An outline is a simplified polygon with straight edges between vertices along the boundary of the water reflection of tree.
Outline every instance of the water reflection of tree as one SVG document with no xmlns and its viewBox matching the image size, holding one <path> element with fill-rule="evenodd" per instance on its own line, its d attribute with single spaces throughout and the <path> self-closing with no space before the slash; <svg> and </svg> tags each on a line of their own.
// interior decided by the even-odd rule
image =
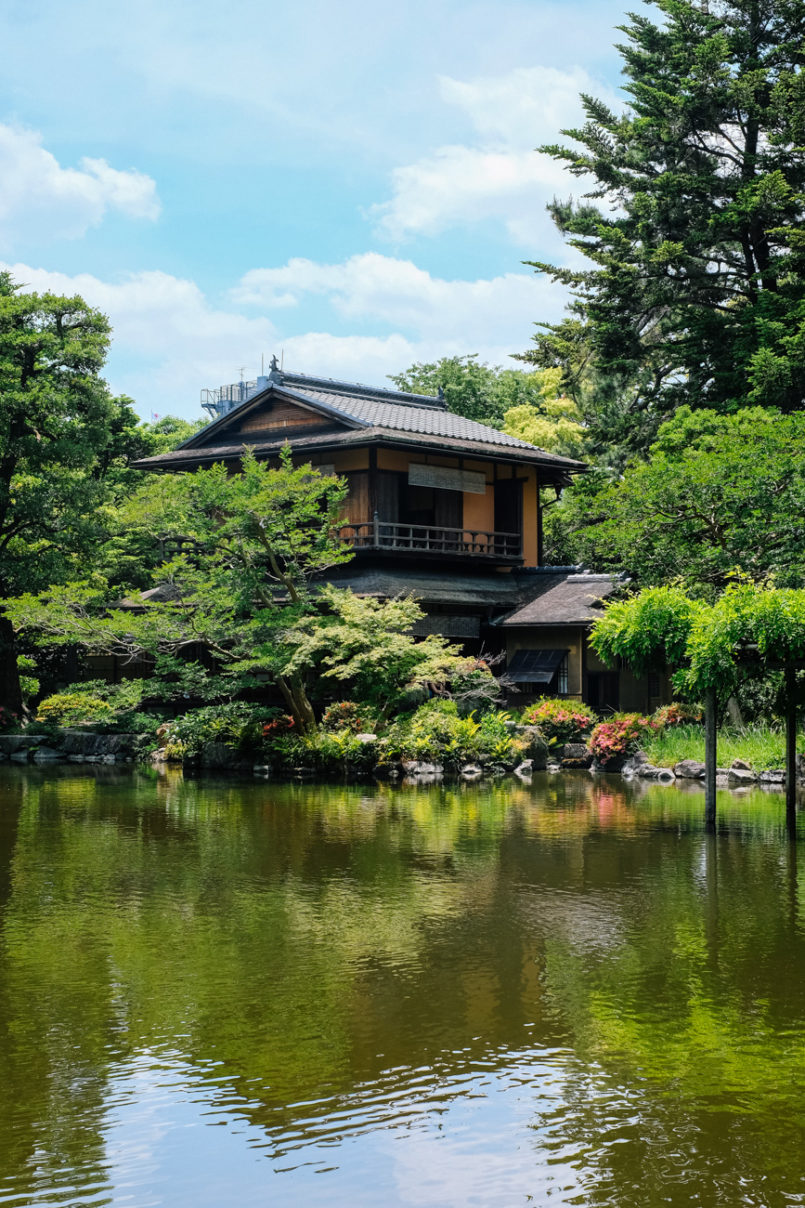
<svg viewBox="0 0 805 1208">
<path fill-rule="evenodd" d="M 0 1148 L 21 1187 L 34 1147 L 102 1174 L 105 1079 L 117 1063 L 143 1050 L 177 1045 L 198 1069 L 225 1072 L 242 1111 L 274 1138 L 293 1128 L 301 1141 L 322 1130 L 322 1116 L 362 1086 L 402 1083 L 421 1067 L 450 1070 L 482 1060 L 505 1067 L 508 1051 L 528 1043 L 576 1048 L 578 1082 L 569 1081 L 561 1125 L 584 1146 L 599 1189 L 629 1175 L 628 1160 L 668 1159 L 672 1109 L 687 1136 L 706 1109 L 703 1080 L 742 1109 L 772 1114 L 776 1083 L 785 1076 L 786 1111 L 799 1101 L 794 1079 L 802 1064 L 798 1025 L 803 965 L 799 924 L 786 893 L 793 871 L 761 810 L 761 843 L 746 843 L 738 825 L 717 839 L 717 865 L 682 804 L 675 816 L 664 788 L 636 797 L 612 779 L 546 778 L 532 787 L 435 788 L 429 792 L 335 785 L 325 789 L 144 775 L 97 777 L 84 772 L 63 776 L 27 775 L 3 931 L 0 1084 L 19 1106 L 0 1116 Z M 626 1106 L 641 1123 L 611 1155 L 601 1120 L 580 1091 L 590 1077 L 609 1087 L 629 1084 Z M 753 1139 L 746 1116 L 729 1120 L 734 1136 Z"/>
</svg>

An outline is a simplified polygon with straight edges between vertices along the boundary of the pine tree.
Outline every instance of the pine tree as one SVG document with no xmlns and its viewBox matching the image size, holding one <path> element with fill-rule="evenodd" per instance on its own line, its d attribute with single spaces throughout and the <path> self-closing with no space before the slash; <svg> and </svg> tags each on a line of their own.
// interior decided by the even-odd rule
<svg viewBox="0 0 805 1208">
<path fill-rule="evenodd" d="M 805 388 L 805 1 L 793 0 L 646 0 L 662 13 L 661 24 L 632 13 L 621 47 L 630 103 L 625 113 L 616 113 L 591 96 L 582 97 L 588 122 L 580 129 L 562 131 L 576 146 L 551 145 L 540 149 L 567 164 L 571 173 L 595 184 L 580 203 L 555 201 L 549 209 L 570 243 L 593 263 L 579 272 L 532 261 L 534 267 L 569 285 L 576 297 L 565 320 L 540 331 L 524 360 L 564 368 L 567 390 L 578 399 L 580 377 L 599 380 L 591 398 L 610 401 L 593 420 L 635 449 L 647 447 L 661 419 L 683 403 L 729 411 L 752 402 L 789 411 L 802 407 Z"/>
</svg>

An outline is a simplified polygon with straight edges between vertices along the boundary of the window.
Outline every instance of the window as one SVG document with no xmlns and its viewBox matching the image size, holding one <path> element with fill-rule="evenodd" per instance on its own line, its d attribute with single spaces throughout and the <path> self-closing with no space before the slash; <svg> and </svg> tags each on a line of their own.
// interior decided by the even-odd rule
<svg viewBox="0 0 805 1208">
<path fill-rule="evenodd" d="M 568 656 L 565 655 L 558 667 L 557 674 L 557 691 L 559 695 L 567 695 L 568 691 Z"/>
</svg>

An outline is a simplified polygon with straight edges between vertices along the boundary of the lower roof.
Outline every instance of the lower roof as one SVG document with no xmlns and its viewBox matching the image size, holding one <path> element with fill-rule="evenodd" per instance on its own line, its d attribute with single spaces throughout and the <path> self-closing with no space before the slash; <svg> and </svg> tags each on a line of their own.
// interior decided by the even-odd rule
<svg viewBox="0 0 805 1208">
<path fill-rule="evenodd" d="M 602 615 L 602 604 L 623 585 L 617 577 L 552 567 L 524 570 L 514 569 L 508 572 L 464 573 L 459 570 L 444 571 L 362 566 L 350 563 L 325 576 L 337 586 L 349 588 L 357 594 L 388 598 L 400 595 L 412 595 L 424 605 L 448 606 L 485 610 L 504 618 L 498 622 L 503 628 L 524 628 L 571 625 L 586 628 Z"/>
<path fill-rule="evenodd" d="M 624 584 L 617 576 L 606 574 L 552 572 L 546 567 L 546 572 L 535 579 L 533 592 L 529 594 L 529 598 L 502 621 L 503 628 L 524 628 L 568 624 L 589 625 L 601 617 L 604 603 Z"/>
</svg>

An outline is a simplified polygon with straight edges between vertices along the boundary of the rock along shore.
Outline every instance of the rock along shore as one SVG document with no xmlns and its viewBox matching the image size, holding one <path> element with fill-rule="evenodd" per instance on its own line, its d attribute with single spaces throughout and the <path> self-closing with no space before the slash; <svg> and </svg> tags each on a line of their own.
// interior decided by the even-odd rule
<svg viewBox="0 0 805 1208">
<path fill-rule="evenodd" d="M 691 759 L 683 760 L 669 768 L 651 765 L 645 752 L 638 752 L 617 768 L 597 765 L 584 743 L 567 743 L 555 755 L 535 732 L 528 757 L 515 765 L 494 762 L 468 763 L 448 770 L 438 761 L 403 760 L 379 766 L 364 774 L 409 785 L 436 783 L 447 778 L 469 783 L 512 775 L 522 783 L 528 783 L 536 771 L 588 770 L 594 773 L 619 773 L 625 778 L 668 784 L 690 785 L 704 780 L 705 764 Z M 136 760 L 137 735 L 121 733 L 106 734 L 65 728 L 54 735 L 24 733 L 0 735 L 0 762 L 41 765 L 71 763 L 131 764 Z M 784 769 L 770 769 L 757 772 L 747 762 L 737 759 L 729 766 L 717 770 L 717 785 L 722 788 L 745 789 L 755 786 L 768 790 L 784 790 L 786 777 Z M 207 769 L 269 777 L 275 772 L 268 764 L 257 764 L 222 744 L 211 744 L 195 765 Z M 300 767 L 282 770 L 281 778 L 315 777 L 321 770 Z M 805 785 L 805 756 L 797 755 L 797 782 Z M 333 774 L 350 774 L 350 767 L 332 767 Z M 155 762 L 163 762 L 158 751 L 150 758 Z"/>
</svg>

